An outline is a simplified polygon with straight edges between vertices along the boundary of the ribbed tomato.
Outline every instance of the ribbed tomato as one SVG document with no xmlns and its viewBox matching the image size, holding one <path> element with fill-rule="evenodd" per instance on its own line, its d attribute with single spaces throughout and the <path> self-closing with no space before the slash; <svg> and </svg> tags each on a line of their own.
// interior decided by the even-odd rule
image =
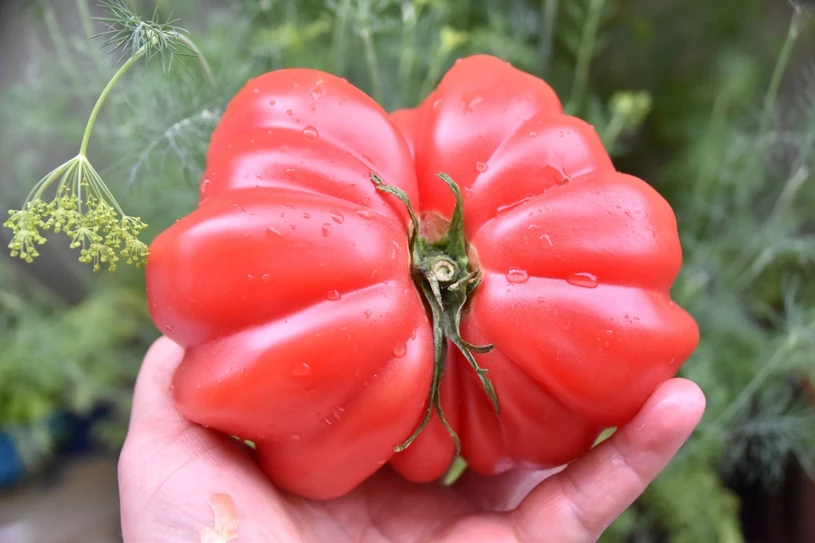
<svg viewBox="0 0 815 543">
<path fill-rule="evenodd" d="M 444 474 L 454 457 L 459 437 L 462 456 L 475 471 L 490 475 L 514 467 L 551 467 L 571 460 L 589 448 L 602 428 L 627 422 L 661 382 L 672 376 L 698 343 L 698 330 L 691 317 L 670 300 L 669 289 L 682 263 L 674 212 L 644 181 L 616 172 L 592 127 L 563 113 L 557 97 L 545 83 L 492 57 L 478 56 L 459 61 L 419 108 L 388 114 L 346 81 L 318 71 L 298 69 L 274 71 L 249 82 L 231 102 L 211 140 L 198 208 L 159 236 L 151 246 L 147 267 L 148 298 L 156 326 L 187 350 L 173 381 L 175 404 L 187 419 L 257 443 L 258 462 L 276 486 L 308 498 L 330 498 L 346 493 L 387 462 L 411 481 L 430 481 Z"/>
</svg>

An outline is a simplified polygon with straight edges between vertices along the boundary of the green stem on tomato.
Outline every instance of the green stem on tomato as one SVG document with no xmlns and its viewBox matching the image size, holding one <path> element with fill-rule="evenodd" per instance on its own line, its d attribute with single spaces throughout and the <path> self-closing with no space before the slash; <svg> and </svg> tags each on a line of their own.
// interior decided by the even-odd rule
<svg viewBox="0 0 815 543">
<path fill-rule="evenodd" d="M 468 466 L 467 462 L 460 456 L 456 456 L 453 463 L 444 477 L 443 482 L 444 486 L 452 486 L 461 476 L 464 473 Z"/>
<path fill-rule="evenodd" d="M 417 285 L 431 311 L 434 336 L 434 370 L 425 413 L 417 428 L 407 440 L 395 448 L 395 452 L 402 452 L 417 438 L 429 422 L 434 411 L 454 442 L 456 454 L 460 454 L 460 442 L 456 433 L 445 418 L 440 399 L 440 388 L 446 362 L 448 344 L 454 345 L 466 359 L 476 374 L 496 413 L 500 413 L 500 406 L 496 392 L 485 368 L 481 368 L 472 353 L 488 353 L 494 345 L 476 346 L 465 341 L 460 334 L 460 318 L 461 312 L 469 297 L 479 285 L 480 273 L 470 269 L 464 230 L 463 201 L 460 189 L 450 177 L 442 173 L 437 176 L 448 186 L 455 196 L 456 204 L 446 232 L 440 239 L 432 241 L 423 237 L 420 232 L 420 223 L 412 208 L 409 198 L 401 189 L 386 184 L 374 172 L 371 177 L 378 190 L 396 196 L 407 208 L 412 224 L 409 240 L 411 252 L 412 274 Z"/>
<path fill-rule="evenodd" d="M 801 8 L 795 7 L 788 29 L 785 41 L 775 65 L 764 101 L 762 110 L 759 133 L 761 137 L 768 129 L 772 119 L 780 86 L 789 63 L 792 53 L 798 40 L 803 13 Z"/>
<path fill-rule="evenodd" d="M 119 69 L 109 81 L 98 98 L 94 106 L 85 129 L 79 152 L 79 156 L 86 156 L 88 145 L 93 127 L 100 110 L 106 99 L 115 85 L 121 78 L 147 51 L 146 45 L 133 54 Z"/>
<path fill-rule="evenodd" d="M 574 114 L 581 113 L 586 95 L 591 61 L 594 55 L 597 34 L 600 24 L 605 0 L 589 0 L 589 5 L 578 50 L 570 99 L 568 110 Z"/>
</svg>

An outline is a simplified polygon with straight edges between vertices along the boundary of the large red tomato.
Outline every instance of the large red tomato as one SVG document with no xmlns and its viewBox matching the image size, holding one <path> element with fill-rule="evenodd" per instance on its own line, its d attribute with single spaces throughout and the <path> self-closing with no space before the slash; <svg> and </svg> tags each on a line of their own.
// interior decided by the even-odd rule
<svg viewBox="0 0 815 543">
<path fill-rule="evenodd" d="M 177 409 L 190 420 L 257 443 L 258 462 L 276 486 L 309 498 L 331 498 L 347 492 L 388 462 L 405 477 L 416 482 L 436 480 L 449 468 L 460 438 L 461 454 L 474 470 L 488 475 L 516 467 L 550 467 L 570 461 L 587 450 L 603 428 L 626 423 L 659 384 L 673 375 L 699 342 L 693 319 L 670 300 L 669 289 L 682 263 L 674 215 L 668 204 L 644 181 L 616 172 L 592 127 L 563 113 L 557 97 L 545 83 L 492 57 L 478 56 L 459 61 L 420 107 L 388 115 L 368 97 L 342 79 L 308 69 L 274 71 L 251 81 L 231 102 L 211 140 L 198 208 L 159 236 L 150 248 L 146 282 L 154 322 L 187 351 L 172 384 Z M 456 184 L 464 203 L 457 206 Z"/>
</svg>

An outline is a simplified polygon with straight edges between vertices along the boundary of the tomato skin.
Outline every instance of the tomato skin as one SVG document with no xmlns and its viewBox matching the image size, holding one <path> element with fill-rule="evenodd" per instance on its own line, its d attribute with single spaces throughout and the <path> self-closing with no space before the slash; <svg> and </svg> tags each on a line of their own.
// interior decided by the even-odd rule
<svg viewBox="0 0 815 543">
<path fill-rule="evenodd" d="M 230 103 L 210 145 L 198 208 L 159 236 L 151 246 L 146 275 L 152 317 L 159 329 L 187 350 L 172 382 L 176 408 L 189 420 L 256 442 L 259 462 L 275 485 L 309 498 L 329 498 L 345 494 L 390 459 L 394 449 L 412 433 L 424 413 L 433 365 L 432 331 L 419 294 L 411 280 L 406 208 L 393 198 L 385 198 L 369 180 L 374 170 L 415 199 L 419 198 L 409 149 L 390 117 L 367 96 L 343 80 L 313 70 L 282 70 L 251 80 Z"/>
<path fill-rule="evenodd" d="M 392 452 L 412 434 L 426 412 L 434 364 L 432 328 L 426 308 L 412 280 L 407 209 L 397 199 L 375 190 L 370 173 L 403 190 L 425 219 L 424 231 L 437 231 L 454 209 L 454 196 L 435 174 L 447 172 L 462 189 L 470 262 L 482 276 L 462 315 L 461 336 L 472 344 L 495 344 L 492 352 L 474 355 L 495 386 L 502 412 L 498 416 L 466 359 L 450 344 L 439 393 L 446 418 L 461 440 L 463 457 L 474 471 L 490 475 L 518 467 L 532 469 L 563 465 L 586 451 L 605 427 L 627 423 L 659 384 L 674 375 L 699 342 L 697 323 L 669 298 L 682 259 L 675 218 L 669 204 L 642 180 L 617 172 L 591 125 L 564 114 L 557 96 L 544 82 L 493 57 L 481 55 L 459 60 L 422 105 L 388 114 L 345 80 L 312 70 L 279 70 L 252 80 L 233 98 L 211 140 L 198 208 L 159 236 L 151 246 L 147 266 L 147 288 L 152 318 L 159 329 L 186 349 L 173 380 L 173 398 L 180 413 L 191 421 L 256 442 L 259 464 L 275 486 L 306 498 L 325 499 L 346 494 L 386 463 L 412 482 L 430 482 L 444 475 L 456 453 L 453 441 L 436 414 L 406 451 Z"/>
<path fill-rule="evenodd" d="M 417 109 L 400 111 L 396 119 L 413 146 L 423 212 L 449 216 L 454 202 L 448 190 L 434 178 L 437 171 L 448 172 L 463 190 L 465 226 L 472 256 L 483 276 L 462 320 L 462 337 L 473 344 L 495 344 L 493 352 L 474 355 L 481 366 L 488 368 L 503 410 L 497 415 L 461 353 L 454 352 L 459 415 L 456 429 L 462 440 L 463 456 L 473 470 L 487 475 L 518 467 L 536 469 L 562 465 L 586 451 L 605 427 L 618 426 L 630 420 L 657 386 L 674 375 L 699 344 L 699 330 L 693 318 L 671 301 L 669 290 L 681 266 L 682 257 L 675 217 L 668 203 L 643 180 L 616 172 L 594 129 L 583 121 L 563 114 L 560 103 L 547 84 L 493 57 L 479 55 L 457 61 L 436 89 Z"/>
</svg>

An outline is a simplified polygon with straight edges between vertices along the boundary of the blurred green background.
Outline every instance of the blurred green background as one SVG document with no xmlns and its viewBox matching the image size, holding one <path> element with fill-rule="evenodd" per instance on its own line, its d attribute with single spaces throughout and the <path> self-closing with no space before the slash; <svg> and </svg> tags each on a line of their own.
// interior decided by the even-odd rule
<svg viewBox="0 0 815 543">
<path fill-rule="evenodd" d="M 675 300 L 695 316 L 703 333 L 700 348 L 680 372 L 704 388 L 709 406 L 701 425 L 670 467 L 604 536 L 604 541 L 657 542 L 814 541 L 815 531 L 803 504 L 813 499 L 815 440 L 815 28 L 810 14 L 814 2 L 775 0 L 259 0 L 232 1 L 142 0 L 129 2 L 141 15 L 177 16 L 214 69 L 216 88 L 206 85 L 193 59 L 162 73 L 160 62 L 132 70 L 111 93 L 94 131 L 88 156 L 127 212 L 148 222 L 145 242 L 194 208 L 208 139 L 228 99 L 251 77 L 279 67 L 307 66 L 342 75 L 392 109 L 417 104 L 458 56 L 490 52 L 550 82 L 570 111 L 595 125 L 620 170 L 645 178 L 665 196 L 677 211 L 686 262 L 674 289 Z M 157 335 L 146 310 L 142 271 L 123 264 L 116 273 L 92 273 L 62 237 L 51 234 L 37 261 L 28 265 L 0 254 L 0 482 L 4 447 L 22 463 L 6 473 L 6 483 L 36 476 L 77 443 L 77 427 L 94 447 L 117 448 L 124 436 L 133 381 L 145 349 Z M 100 13 L 92 0 L 33 0 L 0 6 L 0 209 L 18 209 L 36 180 L 76 153 L 91 106 L 115 70 L 116 55 L 109 55 L 87 38 L 103 29 L 89 15 Z M 7 244 L 11 231 L 2 229 L 0 240 Z"/>
</svg>

